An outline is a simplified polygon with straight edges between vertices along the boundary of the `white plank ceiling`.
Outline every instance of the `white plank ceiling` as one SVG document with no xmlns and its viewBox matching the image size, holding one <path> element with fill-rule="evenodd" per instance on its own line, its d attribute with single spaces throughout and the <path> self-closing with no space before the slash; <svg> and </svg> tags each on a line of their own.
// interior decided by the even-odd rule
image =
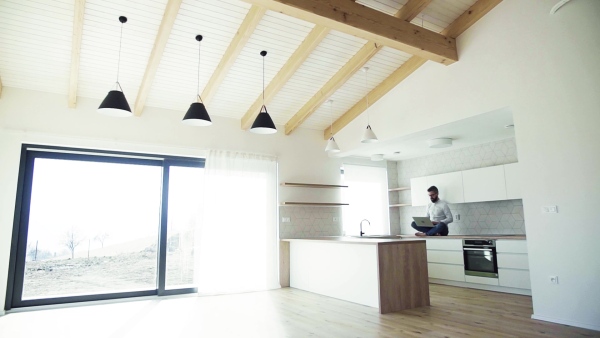
<svg viewBox="0 0 600 338">
<path fill-rule="evenodd" d="M 129 19 L 123 26 L 119 81 L 132 109 L 136 100 L 168 0 L 86 0 L 85 5 L 77 96 L 102 99 L 116 82 L 121 25 L 117 18 L 122 15 Z M 183 0 L 156 73 L 145 106 L 163 108 L 179 120 L 195 99 L 198 89 L 202 92 L 252 5 L 240 0 Z M 75 0 L 0 0 L 0 78 L 4 86 L 68 95 Z M 314 24 L 267 10 L 207 106 L 210 115 L 240 119 L 262 92 L 262 58 L 259 54 L 262 49 L 268 51 L 265 61 L 265 87 L 273 79 L 310 32 Z M 332 30 L 267 105 L 269 112 L 277 125 L 284 125 L 348 62 L 368 41 Z M 302 124 L 302 128 L 323 130 L 358 102 L 413 55 L 385 47 L 366 63 L 368 73 L 358 71 L 330 97 L 334 105 L 323 104 Z M 475 0 L 433 0 L 411 23 L 439 33 L 477 1 Z M 362 4 L 393 16 L 408 0 L 359 0 Z M 200 67 L 198 80 L 198 43 L 195 39 L 196 34 L 202 34 Z M 358 118 L 367 121 L 367 113 Z"/>
</svg>

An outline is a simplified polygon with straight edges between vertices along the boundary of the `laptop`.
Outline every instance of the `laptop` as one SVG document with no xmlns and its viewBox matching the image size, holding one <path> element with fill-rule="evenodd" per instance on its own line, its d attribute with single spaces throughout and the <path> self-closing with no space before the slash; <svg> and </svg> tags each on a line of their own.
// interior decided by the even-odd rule
<svg viewBox="0 0 600 338">
<path fill-rule="evenodd" d="M 413 217 L 413 219 L 417 226 L 431 227 L 435 227 L 434 226 L 429 218 L 430 217 Z"/>
</svg>

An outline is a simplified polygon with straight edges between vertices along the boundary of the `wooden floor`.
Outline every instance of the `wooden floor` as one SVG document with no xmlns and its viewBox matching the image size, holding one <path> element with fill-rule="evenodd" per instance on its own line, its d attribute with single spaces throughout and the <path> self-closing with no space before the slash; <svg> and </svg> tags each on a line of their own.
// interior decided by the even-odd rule
<svg viewBox="0 0 600 338">
<path fill-rule="evenodd" d="M 431 284 L 431 306 L 389 314 L 380 315 L 376 309 L 326 297 L 291 288 L 263 292 L 207 297 L 192 297 L 151 300 L 16 313 L 0 317 L 0 337 L 170 337 L 397 337 L 600 337 L 600 331 L 593 331 L 530 319 L 532 311 L 531 297 Z"/>
</svg>

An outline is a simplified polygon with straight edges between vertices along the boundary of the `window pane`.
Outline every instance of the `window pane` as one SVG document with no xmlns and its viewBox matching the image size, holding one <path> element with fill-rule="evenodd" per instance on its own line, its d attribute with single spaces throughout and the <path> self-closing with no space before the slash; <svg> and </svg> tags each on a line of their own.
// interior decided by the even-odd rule
<svg viewBox="0 0 600 338">
<path fill-rule="evenodd" d="M 31 299 L 148 290 L 156 290 L 157 248 L 160 213 L 162 167 L 125 164 L 36 158 L 35 162 L 29 220 L 24 281 L 22 299 Z"/>
<path fill-rule="evenodd" d="M 344 164 L 343 181 L 350 187 L 343 190 L 343 197 L 350 204 L 350 208 L 343 208 L 343 230 L 346 235 L 359 235 L 360 231 L 360 224 L 363 219 L 367 219 L 371 223 L 363 222 L 362 231 L 368 235 L 390 234 L 389 217 L 388 186 L 387 185 L 387 172 L 385 168 Z"/>
<path fill-rule="evenodd" d="M 203 191 L 204 168 L 169 166 L 169 174 L 167 244 L 166 289 L 189 287 L 194 286 L 194 256 L 195 230 L 200 220 Z"/>
</svg>

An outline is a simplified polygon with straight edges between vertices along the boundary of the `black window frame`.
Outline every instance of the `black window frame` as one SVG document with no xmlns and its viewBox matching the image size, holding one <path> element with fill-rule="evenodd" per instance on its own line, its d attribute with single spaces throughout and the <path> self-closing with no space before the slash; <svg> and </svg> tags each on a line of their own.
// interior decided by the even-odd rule
<svg viewBox="0 0 600 338">
<path fill-rule="evenodd" d="M 169 172 L 171 166 L 204 168 L 206 159 L 200 158 L 140 153 L 53 146 L 30 144 L 22 144 L 13 224 L 6 294 L 5 310 L 18 308 L 106 300 L 151 296 L 165 296 L 198 292 L 196 287 L 166 289 L 166 275 L 168 200 Z M 149 165 L 162 167 L 162 187 L 158 238 L 157 273 L 157 285 L 155 290 L 109 293 L 75 296 L 58 297 L 23 300 L 22 297 L 31 195 L 34 164 L 36 158 L 43 158 L 126 164 Z"/>
</svg>

